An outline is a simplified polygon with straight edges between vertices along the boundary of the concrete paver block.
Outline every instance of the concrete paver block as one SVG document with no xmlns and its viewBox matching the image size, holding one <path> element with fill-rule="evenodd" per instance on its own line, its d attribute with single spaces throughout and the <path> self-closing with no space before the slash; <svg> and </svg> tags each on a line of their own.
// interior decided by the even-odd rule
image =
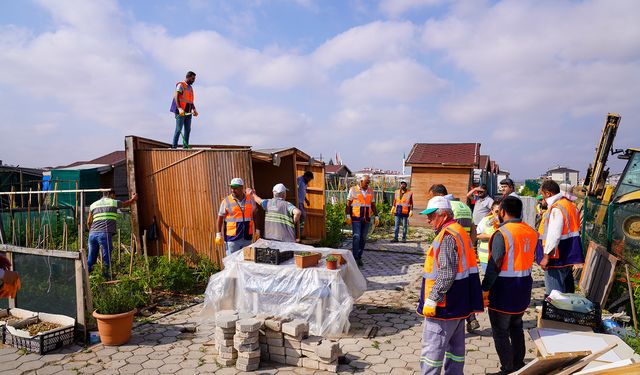
<svg viewBox="0 0 640 375">
<path fill-rule="evenodd" d="M 250 319 L 246 319 L 238 320 L 236 323 L 236 331 L 243 332 L 249 332 L 258 331 L 260 328 L 262 324 L 260 320 L 253 318 L 248 318 Z"/>
<path fill-rule="evenodd" d="M 308 335 L 309 330 L 309 326 L 308 322 L 304 320 L 297 319 L 282 324 L 282 331 L 283 333 L 291 336 L 298 337 L 302 335 Z"/>
</svg>

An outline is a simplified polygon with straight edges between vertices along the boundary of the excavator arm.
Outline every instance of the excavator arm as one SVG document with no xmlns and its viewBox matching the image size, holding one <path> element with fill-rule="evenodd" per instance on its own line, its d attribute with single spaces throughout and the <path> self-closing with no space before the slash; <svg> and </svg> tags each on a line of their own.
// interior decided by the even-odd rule
<svg viewBox="0 0 640 375">
<path fill-rule="evenodd" d="M 609 171 L 608 167 L 605 169 L 608 157 L 612 150 L 613 144 L 621 118 L 619 114 L 609 113 L 604 126 L 599 144 L 596 150 L 594 161 L 588 168 L 583 187 L 587 196 L 601 197 L 605 190 L 605 186 Z"/>
</svg>

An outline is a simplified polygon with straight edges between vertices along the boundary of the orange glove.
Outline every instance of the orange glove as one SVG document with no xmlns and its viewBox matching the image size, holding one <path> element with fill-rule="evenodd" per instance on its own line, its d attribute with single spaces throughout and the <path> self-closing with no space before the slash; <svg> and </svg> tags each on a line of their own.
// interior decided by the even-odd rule
<svg viewBox="0 0 640 375">
<path fill-rule="evenodd" d="M 484 308 L 487 308 L 489 305 L 489 291 L 484 291 L 482 292 L 483 296 L 483 304 Z"/>
<path fill-rule="evenodd" d="M 18 273 L 8 270 L 4 270 L 3 284 L 0 290 L 0 298 L 15 298 L 18 291 L 21 287 L 20 279 Z"/>
<path fill-rule="evenodd" d="M 413 210 L 410 210 L 409 213 L 409 217 L 413 217 Z"/>
<path fill-rule="evenodd" d="M 346 224 L 350 226 L 351 224 L 352 226 L 352 220 L 350 216 L 348 214 L 345 219 Z"/>
</svg>

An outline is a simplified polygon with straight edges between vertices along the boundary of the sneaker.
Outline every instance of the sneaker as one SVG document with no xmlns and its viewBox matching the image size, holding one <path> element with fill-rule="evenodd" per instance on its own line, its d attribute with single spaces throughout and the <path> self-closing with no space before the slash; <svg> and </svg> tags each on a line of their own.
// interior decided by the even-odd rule
<svg viewBox="0 0 640 375">
<path fill-rule="evenodd" d="M 393 239 L 389 242 L 395 243 L 399 242 L 398 239 L 394 239 L 396 238 Z"/>
<path fill-rule="evenodd" d="M 362 260 L 360 259 L 356 259 L 356 262 L 359 267 L 362 267 L 364 265 Z"/>
<path fill-rule="evenodd" d="M 480 328 L 479 322 L 476 320 L 478 319 L 474 319 L 467 323 L 466 328 L 466 329 L 468 333 L 472 333 L 476 330 Z"/>
</svg>

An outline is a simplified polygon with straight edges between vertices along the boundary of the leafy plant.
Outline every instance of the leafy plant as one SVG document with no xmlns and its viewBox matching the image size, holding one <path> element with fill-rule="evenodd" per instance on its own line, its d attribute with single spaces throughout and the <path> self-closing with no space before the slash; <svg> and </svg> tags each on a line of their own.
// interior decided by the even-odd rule
<svg viewBox="0 0 640 375">
<path fill-rule="evenodd" d="M 182 256 L 173 258 L 170 262 L 166 257 L 156 257 L 157 262 L 151 271 L 151 278 L 155 286 L 161 289 L 177 292 L 183 292 L 191 290 L 194 286 L 195 274 L 194 270 L 189 265 L 188 258 Z"/>
<path fill-rule="evenodd" d="M 141 305 L 144 305 L 146 301 L 145 291 L 136 280 L 127 277 L 114 282 L 105 282 L 104 278 L 101 276 L 101 272 L 95 272 L 92 276 L 92 290 L 94 307 L 99 314 L 116 314 L 128 312 Z"/>
<path fill-rule="evenodd" d="M 199 257 L 194 272 L 196 283 L 203 285 L 207 284 L 210 276 L 215 273 L 219 272 L 219 267 L 216 263 L 209 259 L 205 257 Z"/>
<path fill-rule="evenodd" d="M 333 255 L 329 255 L 326 257 L 326 261 L 329 262 L 337 262 L 338 260 L 339 259 L 335 256 Z"/>
<path fill-rule="evenodd" d="M 338 203 L 334 204 L 326 204 L 326 238 L 320 242 L 320 246 L 338 248 L 344 239 L 343 229 L 345 224 L 345 203 Z"/>
</svg>

